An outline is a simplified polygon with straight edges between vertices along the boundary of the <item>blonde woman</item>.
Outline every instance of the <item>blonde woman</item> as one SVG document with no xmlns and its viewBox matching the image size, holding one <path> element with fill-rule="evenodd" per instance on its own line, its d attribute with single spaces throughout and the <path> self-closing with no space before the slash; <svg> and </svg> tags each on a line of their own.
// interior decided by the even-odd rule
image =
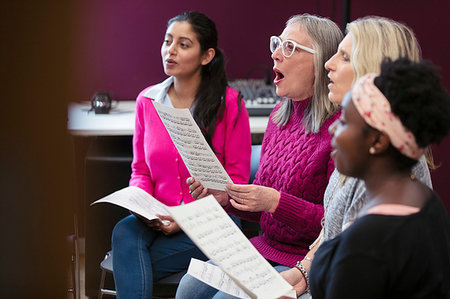
<svg viewBox="0 0 450 299">
<path fill-rule="evenodd" d="M 417 62 L 420 58 L 420 48 L 412 30 L 403 24 L 390 19 L 372 16 L 355 20 L 347 25 L 347 34 L 340 44 L 337 53 L 325 63 L 330 80 L 328 97 L 332 103 L 341 104 L 345 94 L 349 91 L 353 83 L 359 78 L 367 73 L 379 73 L 381 63 L 384 58 L 396 59 L 400 57 L 406 57 Z M 285 279 L 293 285 L 299 295 L 309 290 L 307 281 L 312 260 L 316 250 L 323 241 L 332 239 L 354 222 L 367 199 L 364 181 L 359 179 L 343 176 L 336 169 L 330 178 L 324 197 L 324 211 L 323 228 L 320 236 L 314 243 L 310 251 L 303 260 L 297 262 L 297 266 L 282 273 Z M 431 178 L 425 157 L 423 155 L 413 170 L 413 175 L 431 188 Z"/>
</svg>

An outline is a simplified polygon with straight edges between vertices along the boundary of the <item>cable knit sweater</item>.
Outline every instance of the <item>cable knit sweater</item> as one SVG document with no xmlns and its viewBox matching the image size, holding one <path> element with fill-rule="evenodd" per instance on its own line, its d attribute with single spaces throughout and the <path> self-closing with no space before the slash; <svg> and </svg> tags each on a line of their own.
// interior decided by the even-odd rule
<svg viewBox="0 0 450 299">
<path fill-rule="evenodd" d="M 263 141 L 259 168 L 253 184 L 271 187 L 281 192 L 280 203 L 273 214 L 268 212 L 250 213 L 237 210 L 229 205 L 226 210 L 240 217 L 248 220 L 261 222 L 262 235 L 252 238 L 251 242 L 266 259 L 291 267 L 309 251 L 308 247 L 318 235 L 321 229 L 321 220 L 323 216 L 323 195 L 330 176 L 334 169 L 334 163 L 330 156 L 331 148 L 331 138 L 327 128 L 339 117 L 339 112 L 326 120 L 318 133 L 306 133 L 303 124 L 303 118 L 304 112 L 310 100 L 294 102 L 294 109 L 291 118 L 285 126 L 279 128 L 270 118 Z M 277 111 L 278 106 L 273 111 Z"/>
</svg>

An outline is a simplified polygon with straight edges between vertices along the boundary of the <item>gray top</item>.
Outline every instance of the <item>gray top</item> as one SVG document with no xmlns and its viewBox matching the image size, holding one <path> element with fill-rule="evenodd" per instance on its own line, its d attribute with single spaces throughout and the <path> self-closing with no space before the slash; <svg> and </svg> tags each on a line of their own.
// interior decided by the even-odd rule
<svg viewBox="0 0 450 299">
<path fill-rule="evenodd" d="M 346 177 L 342 186 L 343 176 L 335 169 L 331 176 L 324 195 L 324 200 L 325 214 L 323 226 L 323 242 L 333 238 L 346 229 L 349 225 L 355 221 L 358 216 L 359 211 L 363 208 L 367 200 L 365 193 L 366 190 L 364 181 L 356 178 Z M 414 167 L 412 172 L 418 179 L 432 189 L 431 177 L 424 155 Z"/>
</svg>

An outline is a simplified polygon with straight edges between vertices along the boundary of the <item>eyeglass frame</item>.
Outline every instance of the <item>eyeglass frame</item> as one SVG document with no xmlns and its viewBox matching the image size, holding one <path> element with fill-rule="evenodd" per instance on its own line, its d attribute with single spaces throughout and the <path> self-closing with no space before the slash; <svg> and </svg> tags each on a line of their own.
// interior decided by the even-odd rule
<svg viewBox="0 0 450 299">
<path fill-rule="evenodd" d="M 288 58 L 292 56 L 294 52 L 297 47 L 309 53 L 314 54 L 315 54 L 315 50 L 311 48 L 301 45 L 295 42 L 296 41 L 288 40 L 282 41 L 280 37 L 276 36 L 271 36 L 270 39 L 270 49 L 271 53 L 273 53 L 281 46 L 282 53 L 284 57 Z M 291 42 L 294 46 L 294 47 L 290 55 L 288 57 L 285 53 L 284 46 L 282 45 L 288 42 Z M 272 41 L 273 39 L 277 39 L 279 42 L 279 46 L 276 48 L 272 50 Z"/>
</svg>

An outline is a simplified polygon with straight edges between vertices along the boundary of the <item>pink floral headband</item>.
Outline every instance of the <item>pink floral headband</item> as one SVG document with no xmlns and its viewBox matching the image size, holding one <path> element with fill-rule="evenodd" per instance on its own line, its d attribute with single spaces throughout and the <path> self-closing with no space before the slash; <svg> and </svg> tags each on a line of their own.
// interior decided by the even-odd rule
<svg viewBox="0 0 450 299">
<path fill-rule="evenodd" d="M 389 102 L 379 89 L 374 85 L 374 78 L 378 76 L 375 74 L 367 74 L 357 80 L 352 90 L 352 98 L 353 102 L 361 116 L 363 117 L 366 123 L 389 136 L 391 144 L 396 148 L 404 155 L 410 158 L 417 160 L 423 155 L 424 151 L 417 144 L 414 135 L 405 127 L 403 125 L 398 117 L 391 112 L 391 107 Z"/>
</svg>

